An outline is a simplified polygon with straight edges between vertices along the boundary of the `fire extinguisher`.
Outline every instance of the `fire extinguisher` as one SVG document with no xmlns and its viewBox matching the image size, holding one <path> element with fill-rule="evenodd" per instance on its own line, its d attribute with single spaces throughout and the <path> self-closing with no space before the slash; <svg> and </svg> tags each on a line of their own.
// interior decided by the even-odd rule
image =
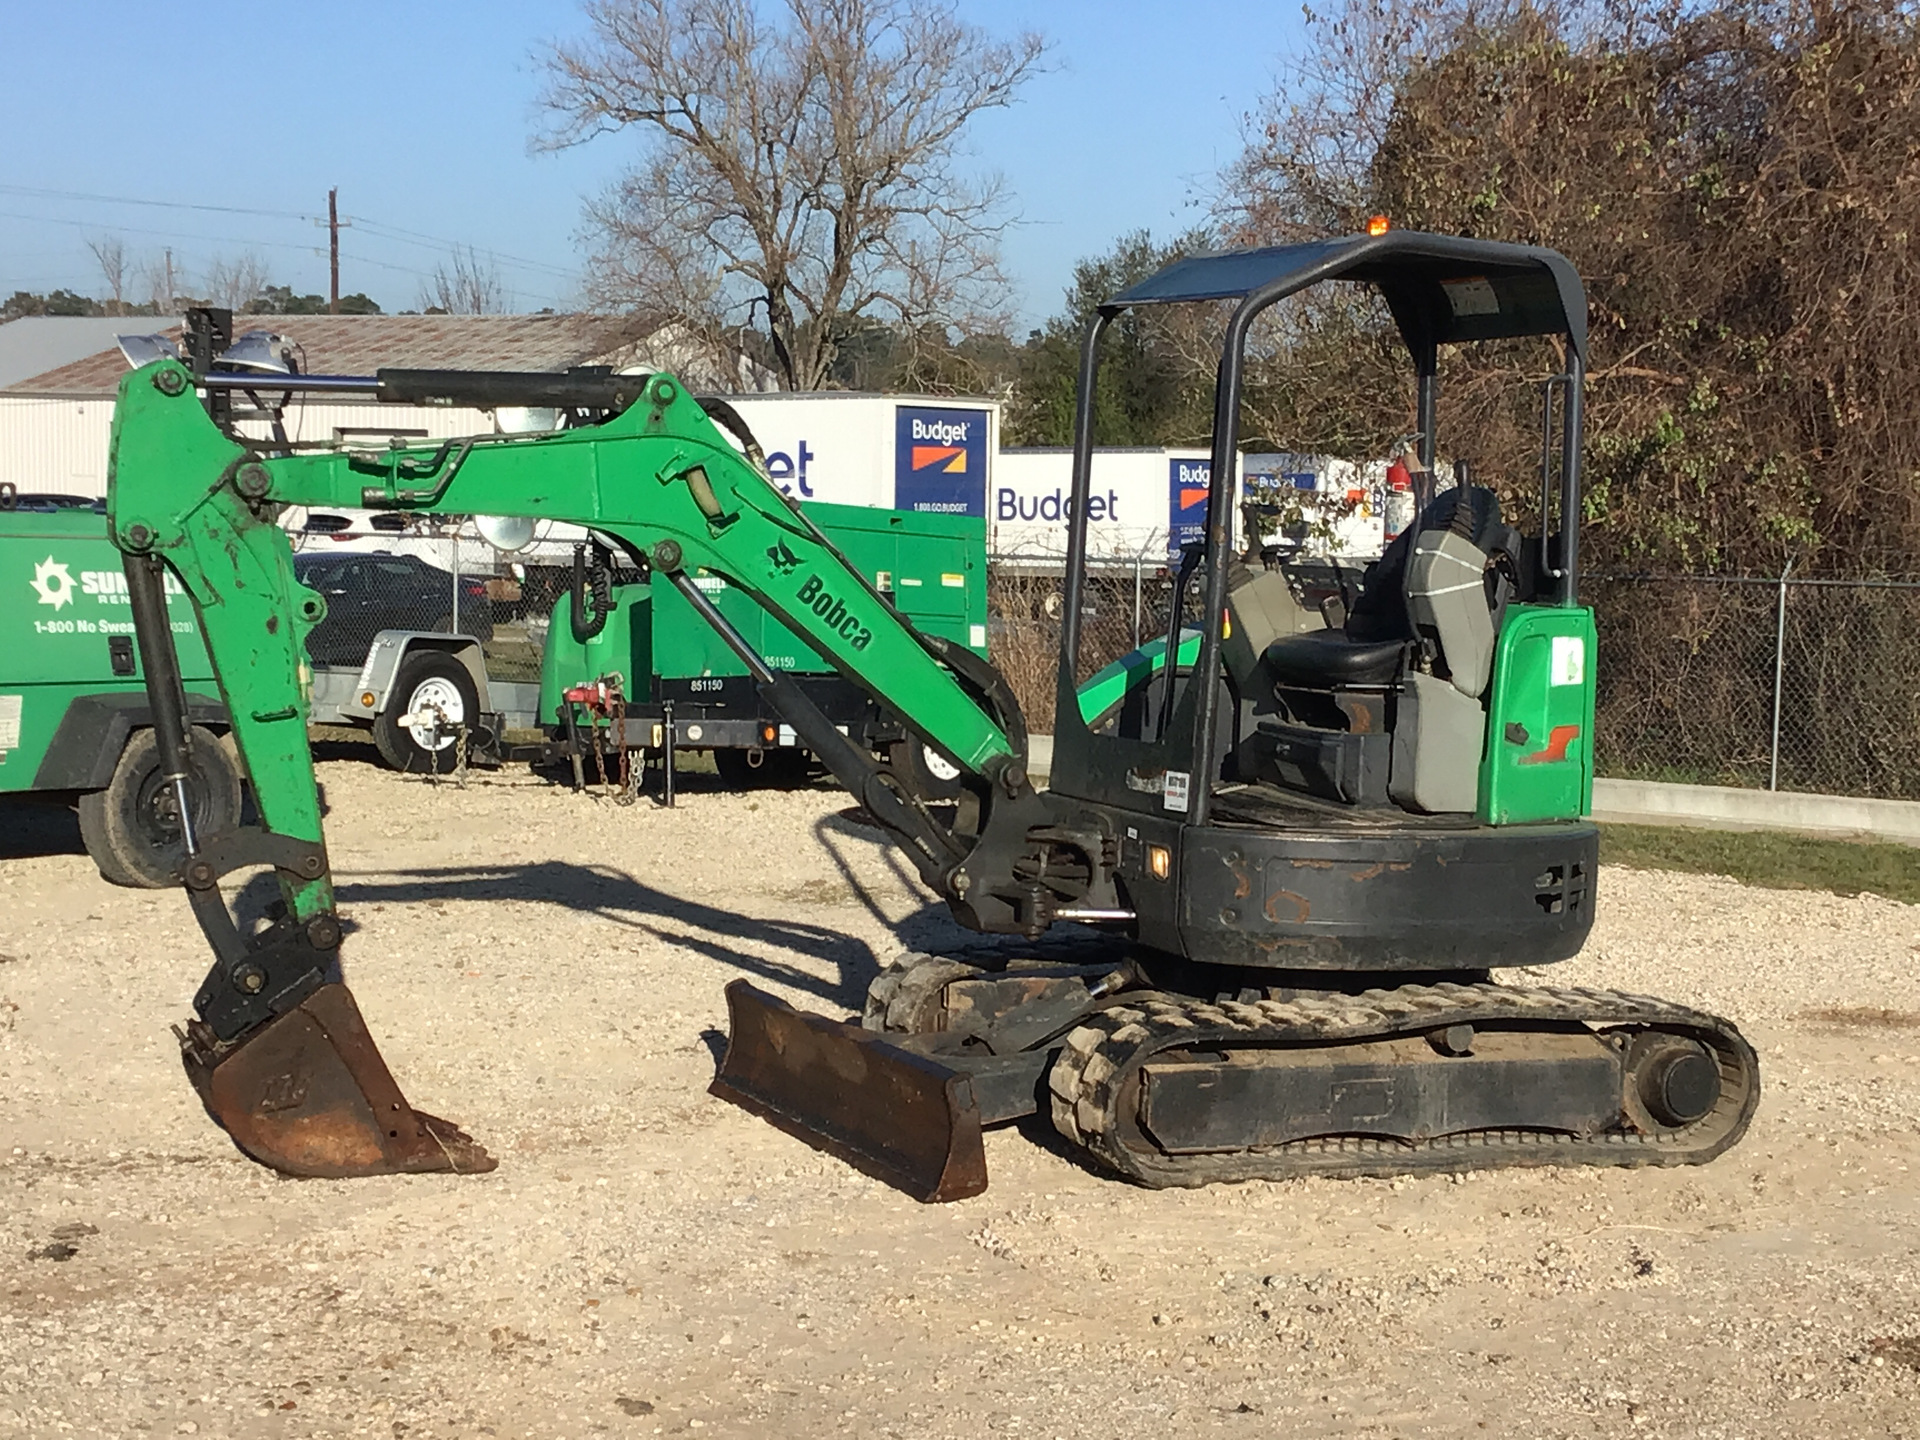
<svg viewBox="0 0 1920 1440">
<path fill-rule="evenodd" d="M 1390 462 L 1387 471 L 1383 510 L 1384 522 L 1384 542 L 1389 545 L 1414 522 L 1416 509 L 1414 478 L 1408 463 L 1409 455 L 1403 454 Z"/>
</svg>

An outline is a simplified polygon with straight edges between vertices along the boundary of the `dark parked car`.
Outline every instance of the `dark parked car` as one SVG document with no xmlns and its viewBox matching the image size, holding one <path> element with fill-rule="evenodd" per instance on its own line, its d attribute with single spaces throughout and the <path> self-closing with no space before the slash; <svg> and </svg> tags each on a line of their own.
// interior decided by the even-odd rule
<svg viewBox="0 0 1920 1440">
<path fill-rule="evenodd" d="M 485 642 L 492 638 L 491 604 L 483 577 L 461 575 L 456 616 L 454 575 L 409 555 L 347 553 L 343 554 L 296 554 L 292 560 L 299 581 L 324 595 L 329 612 L 308 638 L 309 655 L 316 664 L 361 665 L 376 634 L 383 629 L 458 631 Z"/>
</svg>

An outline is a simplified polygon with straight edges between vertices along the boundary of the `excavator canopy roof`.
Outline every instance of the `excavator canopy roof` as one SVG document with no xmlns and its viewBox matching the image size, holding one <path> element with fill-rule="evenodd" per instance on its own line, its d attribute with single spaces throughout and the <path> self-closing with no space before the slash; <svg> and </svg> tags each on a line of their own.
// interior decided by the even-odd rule
<svg viewBox="0 0 1920 1440">
<path fill-rule="evenodd" d="M 1101 308 L 1108 313 L 1143 305 L 1241 298 L 1270 290 L 1276 299 L 1325 281 L 1342 280 L 1374 285 L 1386 300 L 1409 347 L 1418 355 L 1437 345 L 1521 336 L 1565 334 L 1584 362 L 1587 334 L 1585 289 L 1571 262 L 1557 252 L 1545 248 L 1389 229 L 1384 233 L 1199 255 L 1180 260 L 1110 300 Z"/>
</svg>

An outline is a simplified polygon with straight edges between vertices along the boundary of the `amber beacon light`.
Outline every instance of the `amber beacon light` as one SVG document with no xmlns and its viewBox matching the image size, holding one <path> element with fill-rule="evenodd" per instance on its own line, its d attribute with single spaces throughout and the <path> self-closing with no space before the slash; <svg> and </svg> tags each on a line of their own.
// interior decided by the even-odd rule
<svg viewBox="0 0 1920 1440">
<path fill-rule="evenodd" d="M 1385 215 L 1374 215 L 1368 219 L 1366 229 L 1368 236 L 1379 236 L 1387 233 L 1390 228 L 1389 218 Z"/>
</svg>

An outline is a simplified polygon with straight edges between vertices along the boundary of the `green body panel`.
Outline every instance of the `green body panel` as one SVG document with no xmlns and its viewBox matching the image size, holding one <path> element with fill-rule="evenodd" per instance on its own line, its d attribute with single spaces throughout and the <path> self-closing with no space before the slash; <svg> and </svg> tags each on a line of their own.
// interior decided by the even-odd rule
<svg viewBox="0 0 1920 1440">
<path fill-rule="evenodd" d="M 1592 812 L 1595 626 L 1591 609 L 1518 604 L 1509 608 L 1498 637 L 1490 693 L 1487 734 L 1479 780 L 1479 819 L 1494 826 L 1572 819 Z M 1078 691 L 1081 716 L 1090 725 L 1115 709 L 1129 692 L 1147 683 L 1164 664 L 1165 641 L 1158 638 L 1119 658 L 1086 681 Z M 1178 667 L 1190 667 L 1197 659 L 1200 637 L 1196 630 L 1184 633 L 1177 656 Z M 1508 725 L 1518 725 L 1525 739 L 1509 737 Z"/>
<path fill-rule="evenodd" d="M 1595 626 L 1591 609 L 1528 605 L 1510 607 L 1498 636 L 1479 788 L 1481 821 L 1497 825 L 1571 819 L 1591 812 L 1593 769 Z"/>
<path fill-rule="evenodd" d="M 639 401 L 603 424 L 538 436 L 479 437 L 430 448 L 361 452 L 331 450 L 261 458 L 221 433 L 200 405 L 187 368 L 167 359 L 122 378 L 110 447 L 108 506 L 113 542 L 127 553 L 154 553 L 180 578 L 198 613 L 263 822 L 273 832 L 317 844 L 323 837 L 305 723 L 311 696 L 304 637 L 325 614 L 324 598 L 294 579 L 288 538 L 272 521 L 273 505 L 392 508 L 420 513 L 524 515 L 583 525 L 614 535 L 645 553 L 671 541 L 688 572 L 720 575 L 780 617 L 836 668 L 857 679 L 955 760 L 977 773 L 1015 753 L 1008 737 L 910 631 L 806 525 L 773 483 L 751 465 L 671 376 L 654 376 Z M 285 885 L 291 914 L 300 920 L 332 909 L 331 880 Z"/>
<path fill-rule="evenodd" d="M 549 629 L 543 651 L 537 719 L 542 726 L 556 722 L 566 689 L 612 675 L 619 676 L 630 700 L 646 699 L 648 688 L 634 679 L 653 675 L 651 656 L 653 590 L 650 583 L 614 585 L 613 608 L 600 632 L 583 643 L 572 635 L 572 597 L 564 593 L 551 611 Z"/>
<path fill-rule="evenodd" d="M 806 504 L 806 514 L 870 583 L 890 592 L 898 610 L 918 629 L 985 653 L 986 599 L 985 522 L 983 518 L 894 511 L 816 503 Z M 646 585 L 616 586 L 614 611 L 602 633 L 583 644 L 572 636 L 570 597 L 563 596 L 553 609 L 543 660 L 539 716 L 543 723 L 554 718 L 564 689 L 616 672 L 622 677 L 628 698 L 640 702 L 652 697 L 650 678 L 745 677 L 747 668 L 663 576 L 655 575 Z M 773 668 L 795 673 L 830 673 L 834 667 L 809 643 L 723 576 L 703 570 L 695 577 L 703 592 Z"/>
<path fill-rule="evenodd" d="M 1130 691 L 1149 682 L 1164 663 L 1166 644 L 1165 638 L 1156 638 L 1127 653 L 1097 672 L 1079 687 L 1077 694 L 1082 719 L 1091 725 L 1117 707 Z M 1176 669 L 1191 668 L 1198 656 L 1201 639 L 1199 630 L 1185 630 L 1182 634 L 1176 656 Z"/>
<path fill-rule="evenodd" d="M 96 511 L 78 508 L 51 513 L 0 511 L 0 793 L 31 791 L 47 749 L 73 701 L 92 695 L 144 691 L 137 660 L 134 676 L 114 676 L 110 662 L 109 637 L 134 635 L 121 555 L 108 539 L 105 518 Z M 213 673 L 191 603 L 177 584 L 168 584 L 169 608 L 184 680 L 190 689 L 210 690 Z"/>
</svg>

